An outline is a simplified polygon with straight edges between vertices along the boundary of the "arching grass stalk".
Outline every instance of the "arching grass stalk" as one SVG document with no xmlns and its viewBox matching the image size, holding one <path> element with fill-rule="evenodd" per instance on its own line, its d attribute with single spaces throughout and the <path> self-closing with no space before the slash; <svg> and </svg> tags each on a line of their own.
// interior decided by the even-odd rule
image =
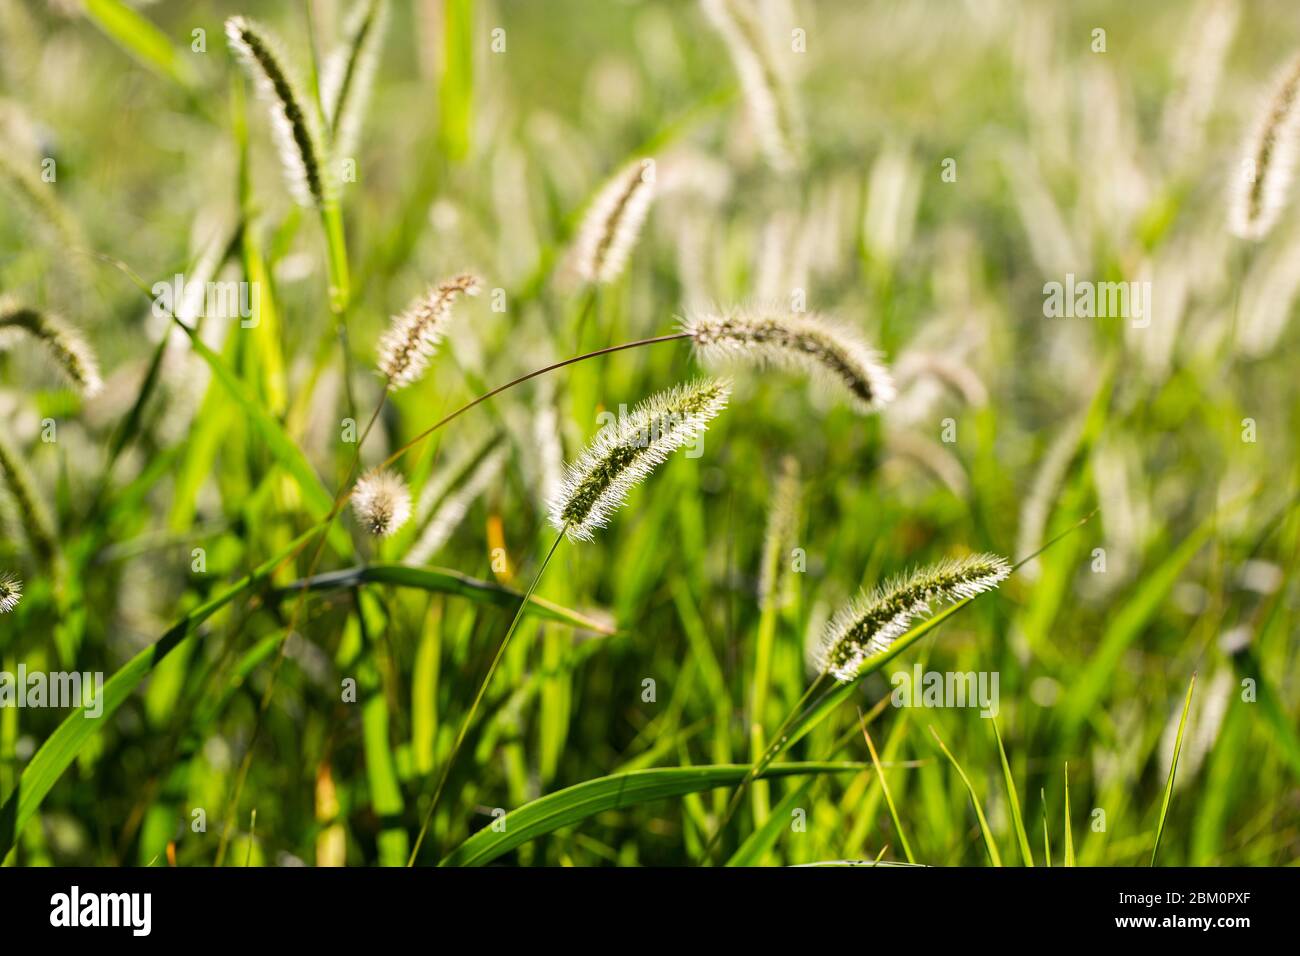
<svg viewBox="0 0 1300 956">
<path fill-rule="evenodd" d="M 712 419 L 725 408 L 731 386 L 724 380 L 703 379 L 664 390 L 646 399 L 622 419 L 601 429 L 582 453 L 566 469 L 560 489 L 548 503 L 551 523 L 559 533 L 528 589 L 463 722 L 440 776 L 407 866 L 413 865 L 457 756 L 488 687 L 546 567 L 564 536 L 579 541 L 591 540 L 596 531 L 606 526 L 614 512 L 625 503 L 627 493 L 676 451 L 699 439 Z"/>
<path fill-rule="evenodd" d="M 949 608 L 905 632 L 894 636 L 884 650 L 859 661 L 856 676 L 847 682 L 837 674 L 838 682 L 814 701 L 814 694 L 831 674 L 831 670 L 824 667 L 790 712 L 761 758 L 754 763 L 736 788 L 719 823 L 701 855 L 701 862 L 708 863 L 722 833 L 738 808 L 748 787 L 787 747 L 788 741 L 797 728 L 801 736 L 812 728 L 805 726 L 805 716 L 827 712 L 826 703 L 838 695 L 843 697 L 864 677 L 904 650 L 931 628 L 968 604 L 988 587 L 982 585 L 978 590 L 955 599 Z M 1099 510 L 1095 509 L 1079 521 L 1009 567 L 987 586 L 993 586 L 1087 523 Z M 881 601 L 870 601 L 856 609 L 858 618 L 871 615 Z M 828 625 L 828 632 L 844 631 L 845 620 L 841 619 Z M 924 583 L 934 569 L 922 569 L 912 580 Z M 888 605 L 893 588 L 888 588 L 880 595 Z M 881 632 L 893 629 L 895 619 L 890 617 Z M 976 556 L 974 560 L 983 565 L 991 556 Z"/>
<path fill-rule="evenodd" d="M 555 370 L 600 356 L 639 347 L 687 338 L 687 333 L 678 332 L 633 341 L 592 351 L 536 369 L 482 394 L 444 416 L 392 453 L 378 468 L 388 468 L 430 435 L 478 405 L 513 387 Z M 308 577 L 313 573 L 319 561 L 330 525 L 355 491 L 354 480 L 364 443 L 385 405 L 389 391 L 386 384 L 376 408 L 362 432 L 349 474 L 328 515 L 315 526 L 316 547 Z M 282 639 L 270 680 L 259 707 L 252 738 L 238 774 L 230 807 L 236 807 L 251 764 L 252 745 L 269 701 L 287 644 Z M 150 287 L 126 262 L 110 257 L 100 257 L 121 271 L 152 304 L 153 297 Z M 300 545 L 290 550 L 271 570 L 267 577 L 272 578 L 287 564 L 297 558 L 312 541 L 312 534 L 305 534 Z M 228 811 L 219 844 L 216 865 L 223 861 L 234 810 Z M 293 611 L 293 623 L 300 617 L 308 589 L 303 589 Z M 181 319 L 173 314 L 172 318 L 184 331 L 188 328 Z M 292 622 L 285 637 L 294 630 Z"/>
<path fill-rule="evenodd" d="M 601 355 L 665 341 L 677 340 L 686 337 L 683 332 L 625 343 L 577 356 L 533 371 L 486 392 L 450 413 L 400 447 L 377 467 L 376 471 L 387 469 L 425 438 L 479 404 L 513 387 L 545 373 Z M 253 748 L 263 716 L 267 709 L 287 650 L 287 639 L 294 631 L 305 605 L 307 589 L 302 590 L 295 601 L 289 624 L 280 643 L 269 681 L 260 701 L 252 735 L 237 775 L 218 848 L 216 866 L 223 861 L 232 822 L 252 760 Z M 324 552 L 329 526 L 356 491 L 355 477 L 359 467 L 362 447 L 385 403 L 390 390 L 386 381 L 379 403 L 359 438 L 351 469 L 326 518 L 320 523 L 314 551 L 306 577 L 313 575 Z M 276 568 L 276 572 L 302 553 L 300 548 L 288 553 Z"/>
<path fill-rule="evenodd" d="M 474 699 L 461 724 L 452 748 L 443 764 L 435 790 L 423 818 L 421 827 L 407 863 L 408 868 L 413 866 L 426 835 L 436 809 L 466 736 L 494 675 L 502 660 L 513 636 L 551 559 L 565 536 L 565 530 L 560 530 L 523 596 L 510 625 L 477 691 Z"/>
</svg>

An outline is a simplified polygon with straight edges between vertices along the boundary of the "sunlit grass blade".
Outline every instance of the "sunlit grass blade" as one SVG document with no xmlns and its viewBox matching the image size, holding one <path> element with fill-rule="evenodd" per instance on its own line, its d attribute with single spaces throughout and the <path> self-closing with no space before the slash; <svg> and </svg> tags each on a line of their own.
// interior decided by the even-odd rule
<svg viewBox="0 0 1300 956">
<path fill-rule="evenodd" d="M 1002 770 L 1007 791 L 1013 824 L 1024 865 L 1030 867 L 1034 866 L 1033 858 L 1023 820 L 1019 798 L 1001 735 L 995 718 L 990 718 L 998 746 Z"/>
<path fill-rule="evenodd" d="M 1040 798 L 1045 866 L 1050 868 L 1052 864 L 1050 840 L 1048 823 L 1046 798 L 1044 789 L 1040 787 Z"/>
<path fill-rule="evenodd" d="M 195 77 L 189 63 L 161 30 L 135 10 L 120 0 L 84 0 L 84 14 L 108 36 L 145 67 L 187 89 L 194 85 Z"/>
<path fill-rule="evenodd" d="M 656 800 L 734 785 L 742 779 L 750 767 L 745 764 L 732 764 L 648 769 L 590 780 L 540 798 L 506 814 L 501 829 L 490 827 L 476 833 L 440 861 L 440 866 L 478 866 L 488 863 L 524 843 L 609 810 L 624 808 Z M 784 764 L 768 768 L 765 774 L 769 778 L 810 774 L 861 772 L 863 764 L 848 762 Z"/>
<path fill-rule="evenodd" d="M 743 867 L 760 865 L 779 837 L 789 827 L 793 812 L 806 798 L 812 785 L 811 777 L 792 789 L 771 811 L 762 824 L 755 828 L 726 862 L 726 867 Z"/>
<path fill-rule="evenodd" d="M 885 774 L 875 747 L 867 729 L 865 717 L 859 709 L 859 721 L 881 789 L 885 801 L 896 833 L 909 863 L 915 863 L 915 859 L 901 822 L 894 800 L 888 786 Z"/>
<path fill-rule="evenodd" d="M 1065 850 L 1064 865 L 1068 867 L 1074 867 L 1076 863 L 1073 841 L 1069 794 L 1068 761 L 1064 769 L 1064 840 Z"/>
<path fill-rule="evenodd" d="M 986 850 L 993 866 L 1002 867 L 1002 861 L 995 842 L 974 787 L 960 764 L 946 746 L 932 724 L 929 730 L 943 752 L 959 775 L 967 790 L 975 810 Z"/>
<path fill-rule="evenodd" d="M 1173 791 L 1176 771 L 1188 715 L 1197 676 L 1194 671 L 1189 683 L 1175 741 L 1174 751 L 1164 792 L 1149 865 L 1155 866 L 1158 852 L 1165 825 Z"/>
</svg>

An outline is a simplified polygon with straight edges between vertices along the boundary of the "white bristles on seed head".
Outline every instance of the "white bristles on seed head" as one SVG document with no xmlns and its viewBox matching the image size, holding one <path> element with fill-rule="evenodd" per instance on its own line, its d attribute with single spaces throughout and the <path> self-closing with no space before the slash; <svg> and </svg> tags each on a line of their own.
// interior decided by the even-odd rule
<svg viewBox="0 0 1300 956">
<path fill-rule="evenodd" d="M 570 267 L 579 278 L 587 282 L 603 284 L 611 282 L 621 274 L 640 233 L 655 193 L 655 164 L 653 159 L 638 159 L 629 164 L 613 176 L 601 189 L 592 201 L 578 231 L 570 256 Z"/>
<path fill-rule="evenodd" d="M 368 533 L 378 537 L 391 535 L 403 526 L 411 515 L 411 496 L 405 480 L 398 474 L 385 470 L 372 470 L 358 480 L 352 495 L 352 505 L 358 520 Z"/>
<path fill-rule="evenodd" d="M 0 300 L 0 350 L 7 348 L 13 333 L 29 336 L 38 341 L 46 348 L 61 371 L 78 389 L 87 398 L 95 396 L 103 386 L 95 353 L 81 333 L 54 315 L 18 306 L 7 298 Z"/>
<path fill-rule="evenodd" d="M 818 669 L 841 682 L 849 682 L 856 678 L 867 660 L 888 651 L 895 640 L 907 632 L 913 620 L 930 613 L 933 606 L 954 603 L 993 589 L 1009 576 L 1012 568 L 1004 558 L 991 554 L 977 554 L 918 569 L 906 576 L 895 580 L 842 608 L 826 626 L 813 658 Z"/>
<path fill-rule="evenodd" d="M 802 125 L 793 94 L 777 61 L 761 20 L 747 0 L 700 0 L 703 10 L 725 42 L 738 75 L 753 125 L 770 166 L 778 172 L 787 172 L 798 166 Z"/>
<path fill-rule="evenodd" d="M 864 413 L 876 412 L 895 397 L 896 390 L 889 372 L 880 360 L 880 354 L 869 347 L 852 331 L 837 323 L 812 313 L 795 313 L 779 309 L 744 309 L 695 315 L 685 318 L 681 328 L 691 339 L 701 360 L 707 363 L 748 361 L 766 365 L 788 365 L 808 370 L 847 389 L 856 407 Z"/>
<path fill-rule="evenodd" d="M 705 431 L 709 422 L 725 407 L 731 390 L 727 380 L 706 379 L 674 387 L 651 397 L 623 417 L 603 428 L 575 461 L 566 467 L 562 488 L 549 504 L 551 524 L 574 540 L 592 540 L 595 530 L 606 526 L 612 514 L 624 503 L 629 492 L 675 451 L 690 444 Z"/>
<path fill-rule="evenodd" d="M 1245 153 L 1234 176 L 1235 187 L 1230 208 L 1229 227 L 1234 234 L 1245 239 L 1260 240 L 1270 231 L 1288 200 L 1294 174 L 1297 155 L 1297 140 L 1300 136 L 1300 56 L 1284 67 L 1277 79 L 1252 135 L 1245 145 Z"/>
<path fill-rule="evenodd" d="M 23 585 L 20 579 L 7 572 L 0 572 L 0 613 L 7 613 L 12 611 L 18 604 L 21 598 Z"/>
<path fill-rule="evenodd" d="M 331 136 L 333 155 L 337 158 L 350 156 L 355 146 L 369 96 L 387 22 L 387 0 L 359 0 L 349 16 L 344 33 L 344 41 L 329 58 L 321 78 L 321 92 Z"/>
<path fill-rule="evenodd" d="M 225 21 L 225 30 L 230 48 L 239 58 L 256 85 L 258 92 L 270 111 L 273 132 L 291 194 L 299 204 L 308 207 L 322 207 L 332 196 L 332 184 L 320 129 L 320 120 L 315 107 L 300 94 L 301 87 L 288 72 L 286 59 L 273 35 L 264 26 L 238 15 Z"/>
<path fill-rule="evenodd" d="M 479 289 L 478 278 L 469 274 L 463 274 L 443 281 L 415 300 L 401 313 L 395 316 L 389 329 L 381 336 L 378 347 L 378 368 L 388 379 L 388 388 L 395 391 L 418 380 L 424 372 L 442 340 L 453 303 L 459 295 L 477 295 Z"/>
</svg>

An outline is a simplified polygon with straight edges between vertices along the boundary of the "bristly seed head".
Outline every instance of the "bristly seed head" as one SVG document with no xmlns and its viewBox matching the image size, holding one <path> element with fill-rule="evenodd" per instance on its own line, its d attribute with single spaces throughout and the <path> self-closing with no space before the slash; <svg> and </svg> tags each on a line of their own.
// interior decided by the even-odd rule
<svg viewBox="0 0 1300 956">
<path fill-rule="evenodd" d="M 405 480 L 398 474 L 385 470 L 372 470 L 358 480 L 352 495 L 352 504 L 358 520 L 368 533 L 378 537 L 391 535 L 403 526 L 411 515 L 411 496 Z"/>
<path fill-rule="evenodd" d="M 413 302 L 401 313 L 393 318 L 393 323 L 380 339 L 378 347 L 378 368 L 388 379 L 388 389 L 395 391 L 418 380 L 427 368 L 430 360 L 444 336 L 446 323 L 456 297 L 461 294 L 473 296 L 479 292 L 478 278 L 469 274 L 463 274 L 443 281 Z"/>
<path fill-rule="evenodd" d="M 10 332 L 20 332 L 35 338 L 45 346 L 64 375 L 88 398 L 97 394 L 102 386 L 98 363 L 94 352 L 81 333 L 54 315 L 18 306 L 8 299 L 0 299 L 0 351 L 7 347 Z"/>
<path fill-rule="evenodd" d="M 752 5 L 745 0 L 701 0 L 704 12 L 724 39 L 739 77 L 751 118 L 769 164 L 778 172 L 790 172 L 800 163 L 802 125 L 794 95 L 769 42 L 765 26 Z"/>
<path fill-rule="evenodd" d="M 1283 68 L 1251 138 L 1245 143 L 1245 154 L 1235 175 L 1235 188 L 1230 210 L 1230 229 L 1237 236 L 1253 240 L 1260 240 L 1271 230 L 1287 201 L 1293 178 L 1297 152 L 1297 140 L 1300 136 L 1300 56 Z"/>
<path fill-rule="evenodd" d="M 18 520 L 33 552 L 45 563 L 52 563 L 59 550 L 58 535 L 51 517 L 37 493 L 35 479 L 23 460 L 9 443 L 4 430 L 0 428 L 0 488 L 6 492 L 11 500 Z"/>
<path fill-rule="evenodd" d="M 351 156 L 364 117 L 379 53 L 387 23 L 387 0 L 358 0 L 346 23 L 344 43 L 330 56 L 321 78 L 322 99 L 331 133 L 332 153 L 336 159 Z"/>
<path fill-rule="evenodd" d="M 682 331 L 689 335 L 701 359 L 706 362 L 746 360 L 762 364 L 791 365 L 821 374 L 847 389 L 856 407 L 865 414 L 877 411 L 894 398 L 896 392 L 894 384 L 878 353 L 868 347 L 857 335 L 836 323 L 811 313 L 795 313 L 774 310 L 748 310 L 688 317 L 682 324 Z"/>
<path fill-rule="evenodd" d="M 660 392 L 637 406 L 630 414 L 604 427 L 576 460 L 567 466 L 561 490 L 549 503 L 551 524 L 574 540 L 591 540 L 595 530 L 606 526 L 613 512 L 625 502 L 628 492 L 676 450 L 689 444 L 705 431 L 708 423 L 725 407 L 731 388 L 727 380 L 705 379 Z"/>
<path fill-rule="evenodd" d="M 571 267 L 578 277 L 588 283 L 610 283 L 621 274 L 647 215 L 655 191 L 655 167 L 653 159 L 638 159 L 627 165 L 607 182 L 593 200 L 580 226 L 571 254 Z"/>
<path fill-rule="evenodd" d="M 0 613 L 7 613 L 12 611 L 18 604 L 21 598 L 23 586 L 21 580 L 9 572 L 0 572 Z"/>
<path fill-rule="evenodd" d="M 930 613 L 932 605 L 958 602 L 995 588 L 1012 572 L 1005 558 L 991 554 L 977 554 L 958 560 L 950 560 L 913 571 L 910 575 L 893 581 L 840 610 L 827 625 L 815 654 L 815 662 L 823 673 L 829 672 L 839 682 L 849 682 L 857 677 L 865 661 L 887 651 L 897 638 L 906 633 L 913 619 Z"/>
<path fill-rule="evenodd" d="M 229 44 L 255 82 L 260 95 L 270 109 L 274 134 L 291 193 L 300 205 L 320 208 L 332 197 L 332 180 L 329 175 L 318 113 L 299 94 L 300 87 L 291 76 L 278 43 L 269 30 L 248 18 L 237 16 L 226 20 L 225 29 Z"/>
</svg>

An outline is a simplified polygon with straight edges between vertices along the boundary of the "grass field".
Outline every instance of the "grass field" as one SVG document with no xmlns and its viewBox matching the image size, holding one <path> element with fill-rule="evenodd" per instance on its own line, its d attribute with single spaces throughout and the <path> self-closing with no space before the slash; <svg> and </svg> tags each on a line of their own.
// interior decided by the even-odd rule
<svg viewBox="0 0 1300 956">
<path fill-rule="evenodd" d="M 1300 564 L 1299 217 L 1290 204 L 1300 10 L 1290 4 L 872 0 L 261 2 L 6 1 L 0 16 L 0 848 L 6 865 L 783 865 L 849 861 L 958 865 L 1288 865 L 1300 860 Z M 643 413 L 637 404 L 682 383 L 700 383 Z M 59 698 L 74 671 L 99 692 Z M 736 334 L 725 365 L 705 338 Z"/>
</svg>

